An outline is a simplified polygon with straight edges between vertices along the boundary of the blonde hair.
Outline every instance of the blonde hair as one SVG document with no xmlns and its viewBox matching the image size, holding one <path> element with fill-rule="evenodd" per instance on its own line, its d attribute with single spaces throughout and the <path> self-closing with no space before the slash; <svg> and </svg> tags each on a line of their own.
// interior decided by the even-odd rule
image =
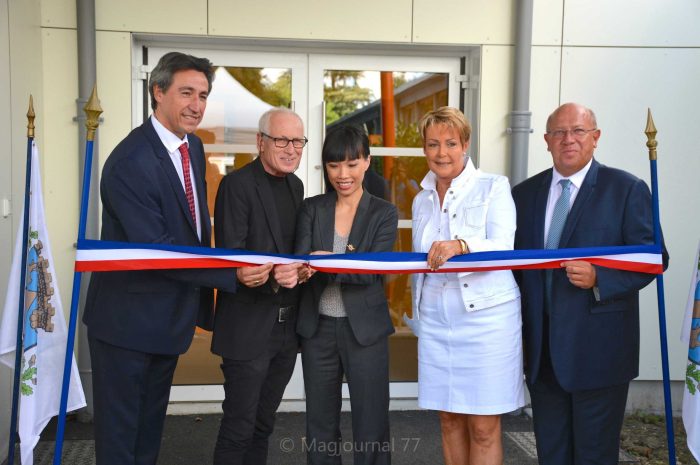
<svg viewBox="0 0 700 465">
<path fill-rule="evenodd" d="M 465 143 L 470 140 L 471 132 L 471 126 L 469 122 L 461 111 L 455 108 L 445 106 L 429 112 L 424 115 L 420 122 L 419 127 L 421 135 L 424 141 L 427 128 L 436 125 L 443 125 L 455 129 L 459 134 L 461 143 Z"/>
</svg>

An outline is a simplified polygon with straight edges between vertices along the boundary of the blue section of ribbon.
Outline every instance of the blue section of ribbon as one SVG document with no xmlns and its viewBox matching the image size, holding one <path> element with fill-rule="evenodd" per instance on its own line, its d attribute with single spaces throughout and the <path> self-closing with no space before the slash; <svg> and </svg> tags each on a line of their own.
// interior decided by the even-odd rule
<svg viewBox="0 0 700 465">
<path fill-rule="evenodd" d="M 159 250 L 209 256 L 242 255 L 250 255 L 278 257 L 299 260 L 335 260 L 339 259 L 348 260 L 390 262 L 425 262 L 427 254 L 411 252 L 387 252 L 317 255 L 297 255 L 265 253 L 244 250 L 200 247 L 192 247 L 168 244 L 132 243 L 91 240 L 78 240 L 78 250 L 133 249 L 144 249 Z M 638 253 L 661 254 L 661 247 L 656 245 L 640 245 L 638 246 L 629 246 L 574 248 L 547 250 L 543 249 L 476 252 L 453 257 L 448 261 L 463 263 L 485 261 L 530 259 L 541 259 L 554 260 L 572 257 L 586 257 L 606 255 L 616 255 Z"/>
</svg>

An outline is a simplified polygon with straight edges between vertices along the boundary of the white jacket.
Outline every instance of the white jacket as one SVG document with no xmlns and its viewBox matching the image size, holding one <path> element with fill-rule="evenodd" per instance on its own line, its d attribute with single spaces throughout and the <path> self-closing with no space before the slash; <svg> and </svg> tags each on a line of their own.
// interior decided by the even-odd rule
<svg viewBox="0 0 700 465">
<path fill-rule="evenodd" d="M 446 194 L 451 197 L 449 204 L 449 226 L 451 239 L 465 239 L 470 252 L 502 250 L 513 250 L 514 238 L 516 227 L 516 213 L 508 179 L 503 176 L 484 173 L 474 167 L 469 158 L 462 173 L 453 180 Z M 489 308 L 518 298 L 521 294 L 510 270 L 480 272 L 462 272 L 457 274 L 465 307 L 468 312 Z M 413 202 L 413 251 L 427 252 L 432 243 L 426 236 L 436 225 L 429 224 L 433 216 L 438 194 L 436 188 L 436 176 L 429 171 L 421 183 L 423 190 L 416 195 Z M 423 282 L 426 274 L 413 274 L 412 288 L 413 292 L 413 321 L 404 317 L 407 323 L 415 330 L 414 326 L 419 317 L 419 307 Z"/>
</svg>

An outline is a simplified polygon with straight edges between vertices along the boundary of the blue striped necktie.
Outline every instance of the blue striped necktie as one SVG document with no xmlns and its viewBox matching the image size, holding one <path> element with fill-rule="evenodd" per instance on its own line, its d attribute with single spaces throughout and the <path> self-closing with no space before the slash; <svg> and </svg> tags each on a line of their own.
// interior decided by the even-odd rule
<svg viewBox="0 0 700 465">
<path fill-rule="evenodd" d="M 562 191 L 554 207 L 549 230 L 545 246 L 546 249 L 557 249 L 565 225 L 569 210 L 571 193 L 569 188 L 571 183 L 570 179 L 563 179 L 558 182 L 562 186 Z"/>
<path fill-rule="evenodd" d="M 571 196 L 570 187 L 571 181 L 568 179 L 563 179 L 558 182 L 562 187 L 562 192 L 555 204 L 545 245 L 545 249 L 557 249 L 559 245 L 560 240 L 569 211 L 570 201 Z M 552 278 L 553 270 L 548 268 L 545 272 L 545 312 L 549 313 L 552 303 Z"/>
</svg>

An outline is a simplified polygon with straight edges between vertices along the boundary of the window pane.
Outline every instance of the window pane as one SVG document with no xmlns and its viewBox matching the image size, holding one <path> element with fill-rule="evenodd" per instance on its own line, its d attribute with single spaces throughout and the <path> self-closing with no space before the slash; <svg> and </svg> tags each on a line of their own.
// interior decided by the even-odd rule
<svg viewBox="0 0 700 465">
<path fill-rule="evenodd" d="M 217 68 L 208 101 L 205 115 L 196 134 L 207 132 L 213 133 L 208 139 L 210 144 L 255 144 L 259 117 L 266 111 L 274 107 L 281 106 L 288 107 L 291 100 L 291 70 L 283 68 L 247 68 L 222 66 Z"/>
<path fill-rule="evenodd" d="M 338 124 L 353 124 L 366 128 L 373 146 L 421 147 L 422 143 L 418 129 L 418 121 L 428 111 L 448 104 L 447 96 L 448 74 L 442 73 L 327 70 L 324 73 L 324 99 L 326 103 L 326 118 L 327 130 Z M 383 104 L 391 105 L 384 113 L 393 116 L 392 124 L 388 128 L 383 128 L 382 109 Z M 390 80 L 393 92 L 382 99 L 381 87 L 382 79 Z"/>
</svg>

